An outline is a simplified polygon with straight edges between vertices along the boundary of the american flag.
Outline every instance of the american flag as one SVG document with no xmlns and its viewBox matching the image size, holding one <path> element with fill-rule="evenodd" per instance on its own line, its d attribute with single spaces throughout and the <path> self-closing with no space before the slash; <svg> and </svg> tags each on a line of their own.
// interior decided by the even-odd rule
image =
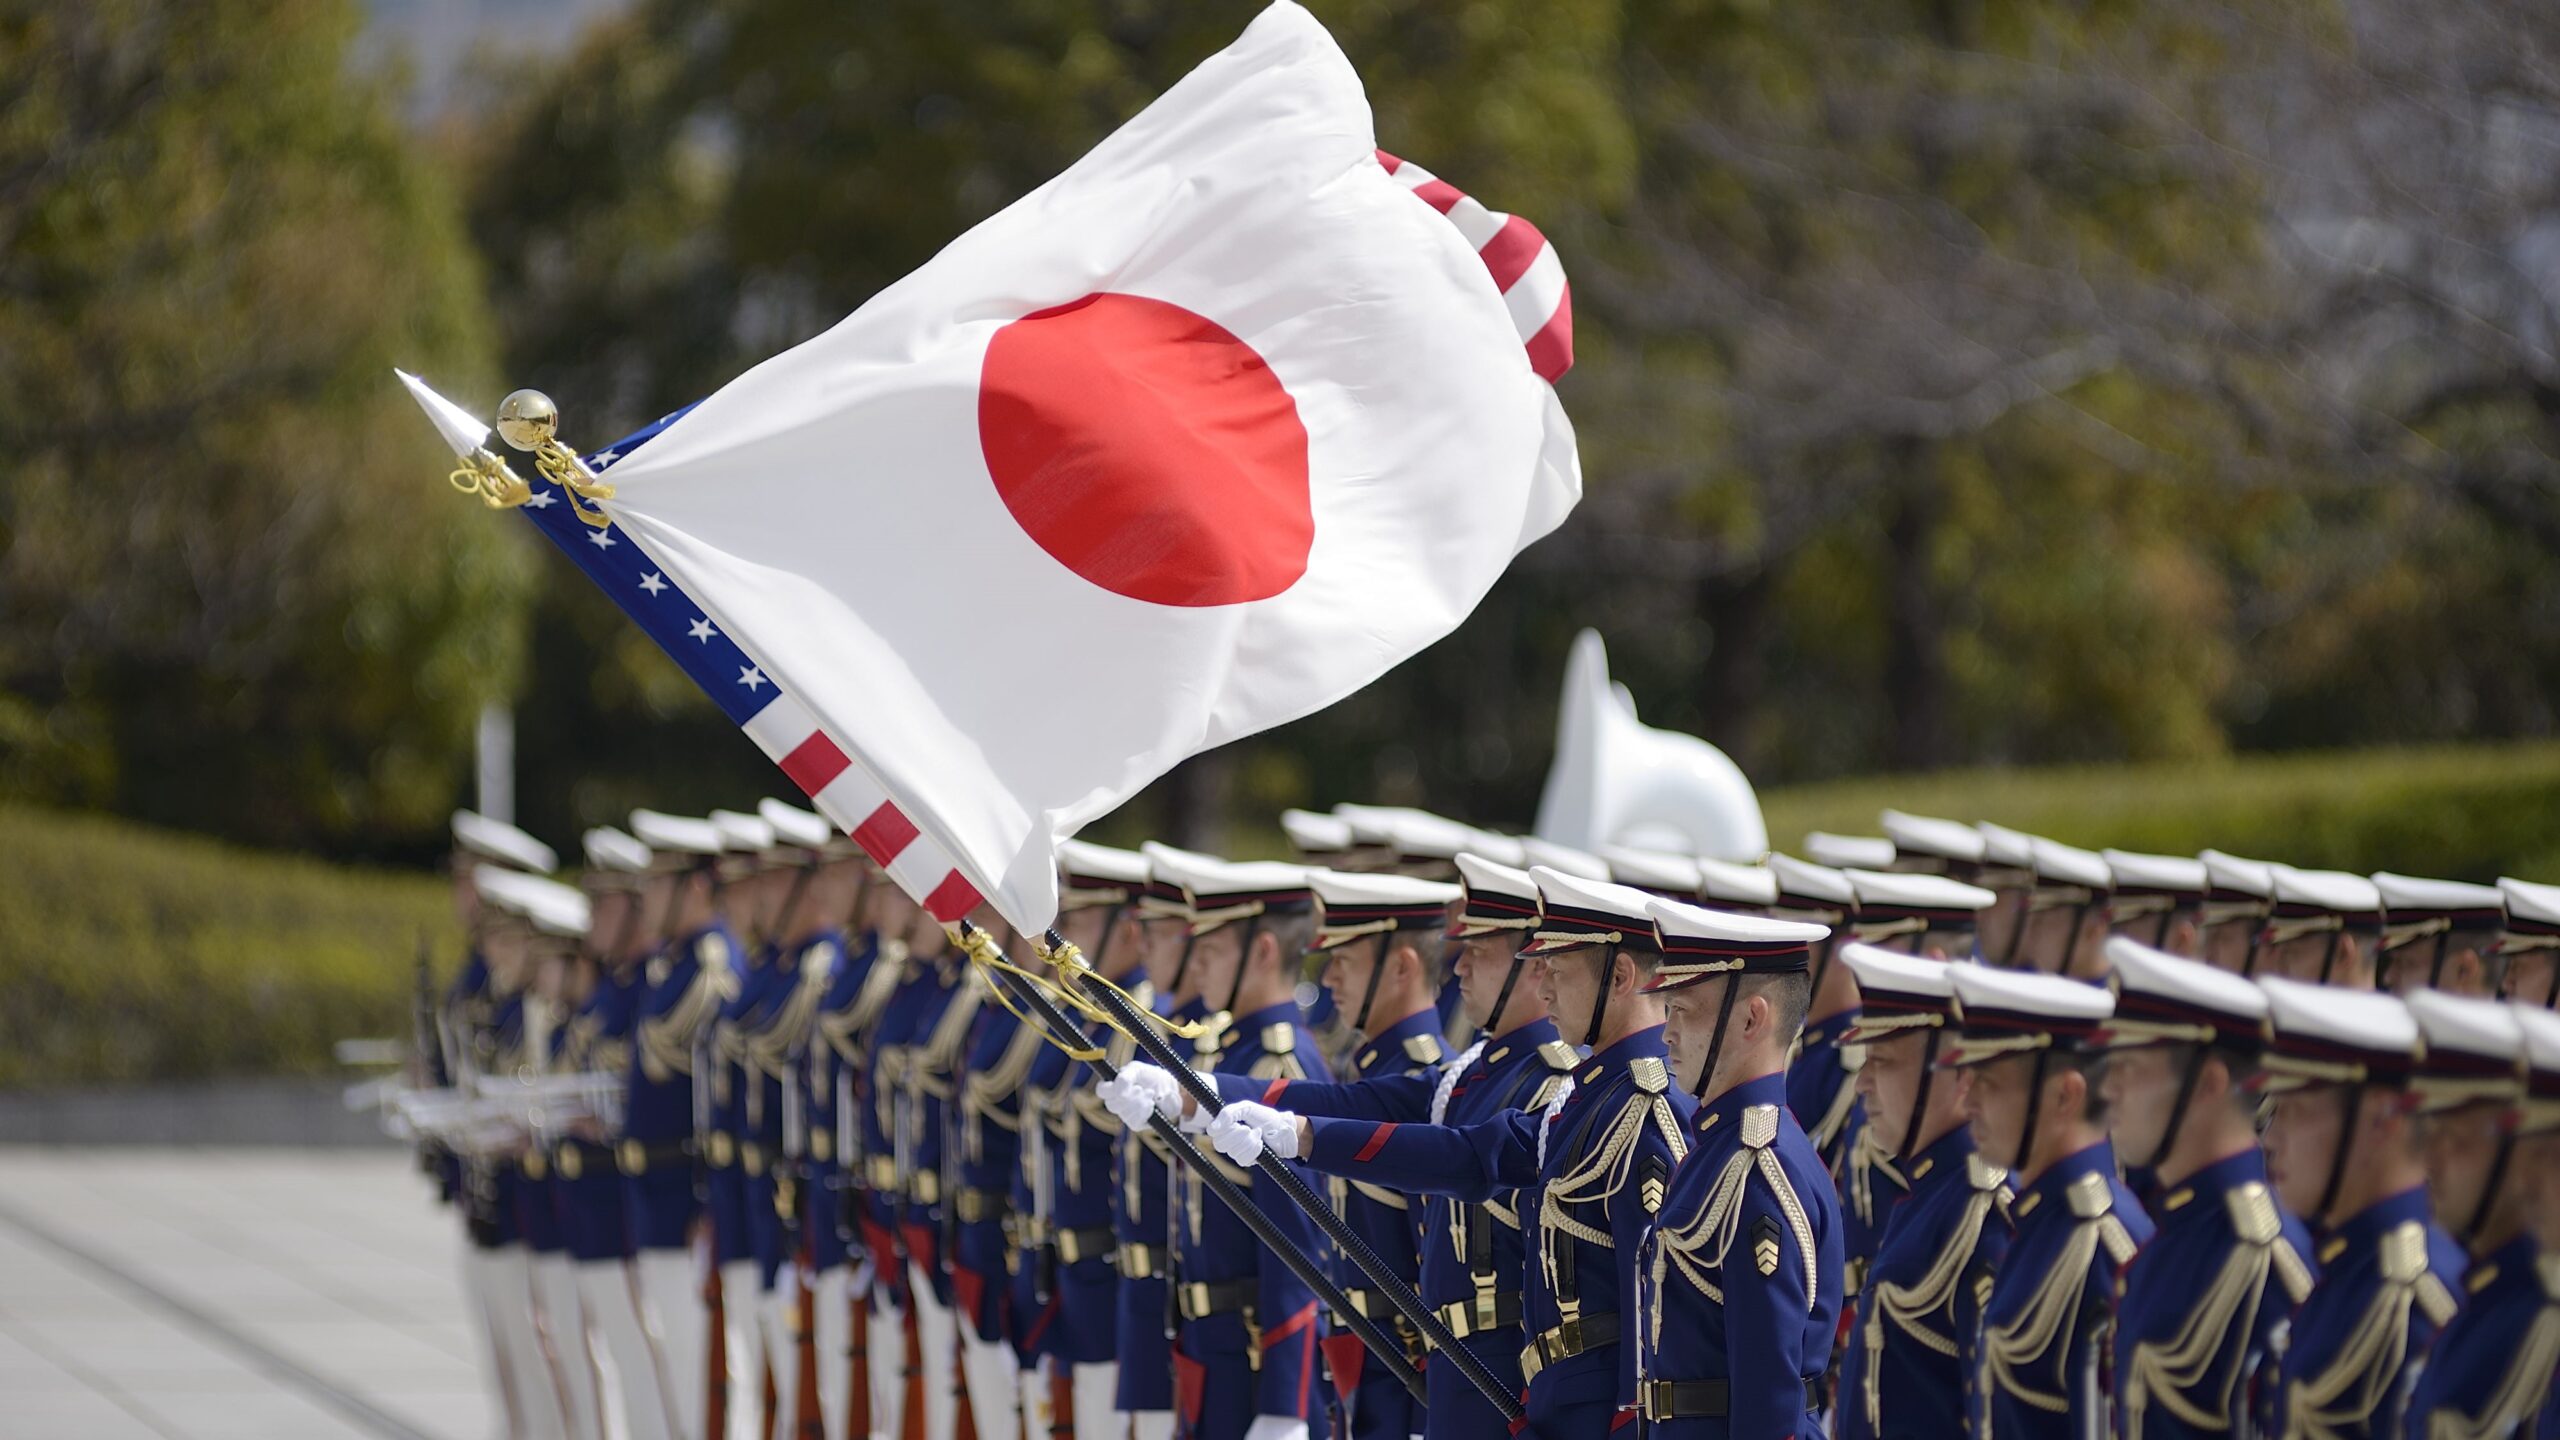
<svg viewBox="0 0 2560 1440">
<path fill-rule="evenodd" d="M 616 526 L 598 529 L 576 516 L 567 496 L 537 473 L 525 476 L 533 494 L 521 512 L 629 615 L 809 798 L 814 807 L 854 838 L 897 884 L 944 924 L 959 920 L 979 903 L 979 893 L 820 726 L 806 708 L 776 685 L 736 639 L 726 634 Z M 693 407 L 678 410 L 586 457 L 589 467 L 603 474 Z"/>
</svg>

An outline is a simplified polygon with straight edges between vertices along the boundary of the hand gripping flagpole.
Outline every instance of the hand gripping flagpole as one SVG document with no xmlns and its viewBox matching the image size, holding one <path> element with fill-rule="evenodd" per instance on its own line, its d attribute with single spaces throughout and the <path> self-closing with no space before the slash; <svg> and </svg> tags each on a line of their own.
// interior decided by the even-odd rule
<svg viewBox="0 0 2560 1440">
<path fill-rule="evenodd" d="M 1283 1157 L 1266 1148 L 1257 1161 L 1258 1168 L 1314 1219 L 1338 1251 L 1350 1259 L 1407 1324 L 1465 1377 L 1484 1399 L 1512 1422 L 1525 1414 L 1518 1399 L 1423 1301 L 1414 1288 L 1349 1226 Z M 1044 938 L 1050 964 L 1076 982 L 1087 1004 L 1098 1004 L 1113 1025 L 1130 1035 L 1151 1062 L 1171 1073 L 1196 1104 L 1213 1113 L 1224 1103 L 1216 1088 L 1181 1058 L 1154 1027 L 1153 1018 L 1092 970 L 1079 951 L 1053 931 Z M 1319 1289 L 1346 1323 L 1366 1317 L 1342 1304 L 1329 1290 Z M 1185 1158 L 1209 1180 L 1223 1179 L 1193 1151 Z M 1179 1133 L 1160 1113 L 1150 1118 L 1158 1134 Z M 1373 1340 L 1369 1349 L 1382 1354 Z"/>
<path fill-rule="evenodd" d="M 1149 1128 L 1230 1208 L 1264 1246 L 1283 1261 L 1363 1343 L 1418 1402 L 1427 1399 L 1424 1382 L 1399 1343 L 1356 1306 L 1320 1263 L 1294 1242 L 1170 1120 L 1158 1113 L 1149 1116 Z M 1071 1040 L 1083 1033 L 1049 993 L 1001 958 L 989 933 L 964 920 L 955 927 L 962 949 L 1018 1006 L 1027 1007 L 1053 1045 L 1087 1058 L 1100 1080 L 1113 1080 L 1119 1072 L 1107 1056 Z M 1299 1184 L 1291 1197 L 1312 1213 L 1339 1222 L 1283 1163 L 1277 1170 Z M 1048 940 L 1053 961 L 1066 969 L 1082 960 L 1052 932 Z M 1485 1387 L 1489 1402 L 1509 1405 L 1508 1418 L 1518 1418 L 1518 1405 L 1488 1375 Z M 1372 1279 L 1385 1284 L 1402 1284 L 1372 1253 Z M 1142 1022 L 1140 1044 L 1164 1045 Z M 1115 1026 L 1125 1025 L 1122 1017 L 1105 1012 Z"/>
</svg>

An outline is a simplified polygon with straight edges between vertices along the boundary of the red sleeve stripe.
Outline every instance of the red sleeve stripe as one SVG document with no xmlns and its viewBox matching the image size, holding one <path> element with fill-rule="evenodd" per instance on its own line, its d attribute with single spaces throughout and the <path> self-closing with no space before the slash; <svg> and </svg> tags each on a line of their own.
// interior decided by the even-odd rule
<svg viewBox="0 0 2560 1440">
<path fill-rule="evenodd" d="M 1354 1157 L 1355 1163 L 1364 1163 L 1372 1160 L 1382 1149 L 1397 1126 L 1395 1122 L 1381 1123 L 1369 1139 Z"/>
<path fill-rule="evenodd" d="M 1286 1077 L 1280 1077 L 1272 1080 L 1260 1098 L 1261 1104 L 1277 1106 L 1279 1099 L 1289 1082 Z"/>
</svg>

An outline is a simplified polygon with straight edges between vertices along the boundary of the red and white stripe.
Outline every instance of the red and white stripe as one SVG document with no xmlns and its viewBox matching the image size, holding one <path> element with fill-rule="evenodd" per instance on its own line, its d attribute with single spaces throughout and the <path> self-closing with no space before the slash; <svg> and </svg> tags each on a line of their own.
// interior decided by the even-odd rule
<svg viewBox="0 0 2560 1440">
<path fill-rule="evenodd" d="M 1521 337 L 1533 371 L 1551 385 L 1572 365 L 1572 327 L 1569 285 L 1554 247 L 1526 219 L 1493 211 L 1417 165 L 1379 149 L 1376 157 L 1389 175 L 1451 221 L 1484 261 Z"/>
<path fill-rule="evenodd" d="M 877 783 L 819 725 L 805 707 L 787 694 L 779 694 L 745 723 L 745 732 L 809 798 L 815 809 L 851 836 L 903 891 L 916 899 L 937 920 L 947 924 L 960 920 L 980 903 L 981 897 L 940 846 L 924 835 Z"/>
</svg>

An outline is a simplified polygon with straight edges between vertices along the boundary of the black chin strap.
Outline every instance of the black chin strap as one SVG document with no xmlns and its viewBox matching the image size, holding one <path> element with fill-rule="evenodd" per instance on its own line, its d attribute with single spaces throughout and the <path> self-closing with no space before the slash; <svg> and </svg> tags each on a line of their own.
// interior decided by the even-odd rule
<svg viewBox="0 0 2560 1440">
<path fill-rule="evenodd" d="M 2344 930 L 2330 931 L 2324 951 L 2318 982 L 2324 985 L 2330 983 L 2333 968 L 2344 937 Z"/>
<path fill-rule="evenodd" d="M 1727 982 L 1694 1094 L 1703 1103 L 1708 1097 L 1708 1089 L 1715 1073 L 1722 1045 L 1745 973 L 1737 969 L 1726 977 Z"/>
<path fill-rule="evenodd" d="M 1484 1032 L 1489 1036 L 1497 1036 L 1502 1033 L 1500 1026 L 1503 1013 L 1525 966 L 1525 951 L 1515 950 L 1505 979 L 1498 991 L 1493 1007 L 1483 1025 Z"/>
<path fill-rule="evenodd" d="M 2515 1142 L 2515 1134 L 2502 1126 L 2486 1182 L 2460 1236 L 2466 1244 L 2479 1234 L 2488 1217 L 2509 1166 Z"/>
<path fill-rule="evenodd" d="M 2449 944 L 2452 932 L 2448 929 L 2437 934 L 2428 984 L 2429 988 L 2440 988 L 2443 968 L 2449 956 Z"/>
<path fill-rule="evenodd" d="M 795 913 L 803 900 L 814 877 L 819 862 L 814 857 L 810 864 L 796 868 L 782 905 L 775 915 L 773 940 L 778 958 L 789 944 L 797 928 L 794 923 Z"/>
<path fill-rule="evenodd" d="M 2173 1144 L 2191 1102 L 2207 1053 L 2205 1045 L 2196 1044 L 2187 1062 L 2163 1132 L 2146 1164 L 2146 1168 L 2157 1170 L 2165 1160 Z"/>
<path fill-rule="evenodd" d="M 1232 1019 L 1244 985 L 1252 956 L 1252 946 L 1259 933 L 1261 916 L 1257 914 L 1246 917 L 1241 937 L 1237 966 L 1223 1012 Z"/>
<path fill-rule="evenodd" d="M 2252 978 L 2263 951 L 2269 926 L 2262 923 L 2253 928 L 2249 944 L 2240 973 L 2243 978 Z"/>
<path fill-rule="evenodd" d="M 2031 885 L 2020 897 L 2017 903 L 2019 913 L 1999 962 L 2002 968 L 2016 969 L 2018 955 L 2028 923 L 2032 916 L 2033 889 Z"/>
<path fill-rule="evenodd" d="M 2324 1225 L 2339 1192 L 2351 1158 L 2362 1108 L 2362 1089 L 2356 1086 L 2343 1086 L 2341 1132 L 2320 1198 L 2307 1220 Z"/>
<path fill-rule="evenodd" d="M 2162 913 L 2152 944 L 2155 949 L 2167 950 L 2167 942 L 2179 907 L 2173 904 Z"/>
<path fill-rule="evenodd" d="M 1910 1111 L 1906 1131 L 1896 1157 L 1897 1164 L 1906 1166 L 1919 1147 L 1921 1126 L 1934 1081 L 1935 1060 L 1939 1051 L 1942 1029 L 1934 1026 L 1927 1031 L 1918 1084 Z"/>
<path fill-rule="evenodd" d="M 1367 1037 L 1370 1016 L 1390 960 L 1395 931 L 1391 929 L 1379 935 L 1379 950 L 1356 1017 L 1351 1020 L 1351 1028 Z"/>
<path fill-rule="evenodd" d="M 2031 1173 L 2034 1146 L 2041 1107 L 2042 1087 L 2048 1077 L 2049 1065 L 2053 1052 L 2049 1047 L 2037 1050 L 2032 1069 L 2028 1096 L 2020 1134 L 2020 1141 L 2013 1168 L 2021 1179 Z"/>
<path fill-rule="evenodd" d="M 1602 958 L 1599 970 L 1598 987 L 1584 1045 L 1586 1049 L 1596 1051 L 1607 1011 L 1618 952 L 1616 945 L 1602 945 Z"/>
<path fill-rule="evenodd" d="M 1814 950 L 1810 966 L 1811 989 L 1810 994 L 1813 1002 L 1817 1004 L 1821 987 L 1832 960 L 1834 951 L 1839 942 L 1843 925 L 1835 924 L 1830 927 L 1830 931 Z"/>
<path fill-rule="evenodd" d="M 1186 933 L 1182 949 L 1169 986 L 1168 999 L 1173 999 L 1183 986 L 1195 950 L 1197 937 L 1196 933 Z"/>
</svg>

